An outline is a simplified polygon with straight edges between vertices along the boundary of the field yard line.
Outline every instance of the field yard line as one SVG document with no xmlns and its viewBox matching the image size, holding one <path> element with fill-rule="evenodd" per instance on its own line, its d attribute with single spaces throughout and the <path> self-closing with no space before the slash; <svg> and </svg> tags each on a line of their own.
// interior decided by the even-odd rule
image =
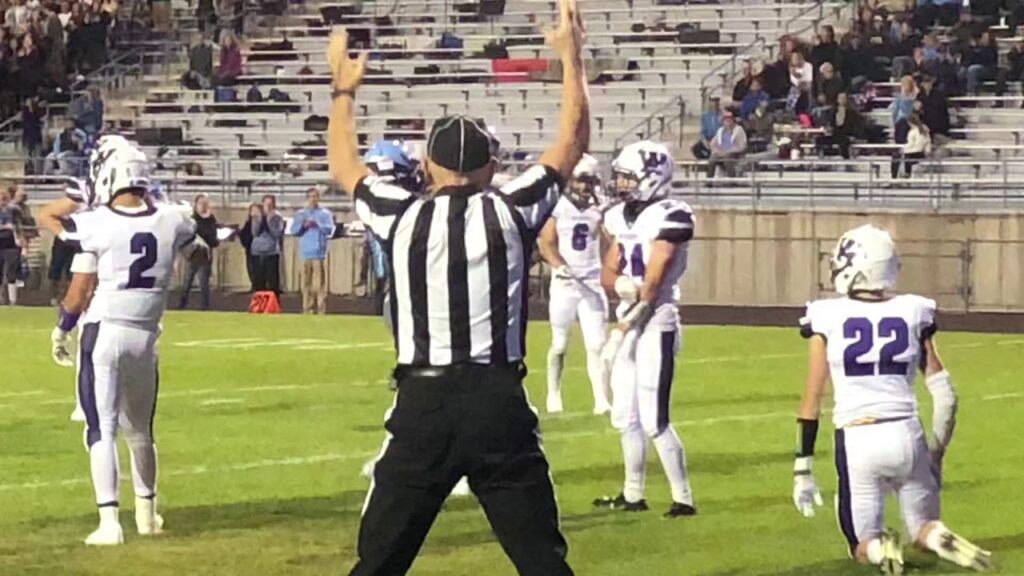
<svg viewBox="0 0 1024 576">
<path fill-rule="evenodd" d="M 46 392 L 38 390 L 32 391 L 14 392 L 0 393 L 0 398 L 11 398 L 29 396 L 35 396 L 42 395 Z"/>
<path fill-rule="evenodd" d="M 1024 393 L 1007 393 L 1003 394 L 987 395 L 982 397 L 982 400 L 987 401 L 999 400 L 1001 399 L 1018 398 L 1024 396 Z"/>
<path fill-rule="evenodd" d="M 206 400 L 199 403 L 200 406 L 210 406 L 232 404 L 241 404 L 245 402 L 239 398 L 215 398 L 213 399 Z"/>
</svg>

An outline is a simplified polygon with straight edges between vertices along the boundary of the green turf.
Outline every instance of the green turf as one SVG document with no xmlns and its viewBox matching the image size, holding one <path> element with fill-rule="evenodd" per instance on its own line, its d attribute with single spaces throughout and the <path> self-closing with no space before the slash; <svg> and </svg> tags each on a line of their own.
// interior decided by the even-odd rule
<svg viewBox="0 0 1024 576">
<path fill-rule="evenodd" d="M 76 574 L 213 575 L 341 574 L 352 564 L 360 507 L 367 486 L 358 471 L 382 440 L 381 416 L 392 400 L 384 382 L 393 356 L 381 320 L 350 317 L 254 317 L 236 314 L 168 313 L 161 345 L 161 393 L 156 426 L 161 462 L 160 496 L 169 531 L 157 540 L 142 540 L 132 532 L 130 483 L 122 484 L 127 545 L 114 549 L 88 549 L 81 543 L 96 521 L 79 426 L 66 420 L 72 406 L 73 372 L 54 366 L 47 355 L 52 311 L 3 308 L 0 312 L 0 575 L 50 575 Z M 553 470 L 572 565 L 580 575 L 828 575 L 873 573 L 849 564 L 830 507 L 808 521 L 798 516 L 790 500 L 794 412 L 803 380 L 803 344 L 795 329 L 688 327 L 674 387 L 673 416 L 686 448 L 699 517 L 667 521 L 659 517 L 669 503 L 668 490 L 652 449 L 647 496 L 653 511 L 634 515 L 591 510 L 592 497 L 617 492 L 621 484 L 620 444 L 605 420 L 591 416 L 581 348 L 576 338 L 568 358 L 565 416 L 542 418 L 545 445 Z M 1018 436 L 1024 407 L 1020 378 L 1024 340 L 1019 336 L 952 333 L 940 336 L 941 351 L 959 386 L 961 405 L 958 431 L 947 459 L 944 517 L 950 526 L 993 550 L 1001 574 L 1024 574 L 1024 450 Z M 440 517 L 411 573 L 425 575 L 505 575 L 513 573 L 473 500 L 457 500 Z M 526 382 L 535 400 L 543 400 L 546 325 L 531 324 L 529 347 L 533 371 Z M 828 427 L 823 428 L 816 471 L 827 500 L 836 492 Z M 915 573 L 957 573 L 921 555 L 913 555 Z"/>
</svg>

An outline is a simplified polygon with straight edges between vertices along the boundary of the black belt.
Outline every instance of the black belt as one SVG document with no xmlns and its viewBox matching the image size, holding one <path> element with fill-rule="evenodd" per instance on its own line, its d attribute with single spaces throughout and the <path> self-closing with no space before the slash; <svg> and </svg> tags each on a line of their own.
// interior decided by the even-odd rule
<svg viewBox="0 0 1024 576">
<path fill-rule="evenodd" d="M 392 374 L 399 382 L 405 378 L 429 379 L 434 378 L 447 378 L 461 376 L 473 371 L 497 371 L 501 372 L 512 371 L 517 372 L 520 378 L 525 378 L 527 371 L 526 366 L 522 361 L 509 363 L 495 364 L 462 363 L 440 366 L 427 366 L 397 365 Z"/>
</svg>

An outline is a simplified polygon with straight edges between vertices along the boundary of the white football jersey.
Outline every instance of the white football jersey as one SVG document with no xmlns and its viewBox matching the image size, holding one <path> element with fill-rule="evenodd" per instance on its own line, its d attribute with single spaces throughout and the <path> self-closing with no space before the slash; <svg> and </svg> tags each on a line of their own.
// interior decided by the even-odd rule
<svg viewBox="0 0 1024 576">
<path fill-rule="evenodd" d="M 629 218 L 624 202 L 614 206 L 605 214 L 605 228 L 618 244 L 620 259 L 618 269 L 619 274 L 631 277 L 639 288 L 642 284 L 653 244 L 656 240 L 665 240 L 679 244 L 673 260 L 666 271 L 659 287 L 655 306 L 670 305 L 674 308 L 680 298 L 679 280 L 687 269 L 689 242 L 694 230 L 695 221 L 692 209 L 682 200 L 664 199 L 655 202 L 643 208 L 633 221 Z"/>
<path fill-rule="evenodd" d="M 602 214 L 598 206 L 591 206 L 581 210 L 563 195 L 556 205 L 552 213 L 556 226 L 559 253 L 577 278 L 599 278 L 601 266 L 600 233 Z"/>
<path fill-rule="evenodd" d="M 862 419 L 912 418 L 917 416 L 917 402 L 913 387 L 914 378 L 923 354 L 923 342 L 935 332 L 936 301 L 908 294 L 881 301 L 856 300 L 848 297 L 819 300 L 808 304 L 805 317 L 801 319 L 801 333 L 808 338 L 817 333 L 825 337 L 835 403 L 833 418 L 835 426 L 839 428 Z"/>
<path fill-rule="evenodd" d="M 68 241 L 78 241 L 83 252 L 94 253 L 98 260 L 97 274 L 98 283 L 86 317 L 89 322 L 106 321 L 140 323 L 156 323 L 161 319 L 166 305 L 166 294 L 171 281 L 175 256 L 179 250 L 195 241 L 195 223 L 186 213 L 168 206 L 148 204 L 137 211 L 128 211 L 121 208 L 101 207 L 91 211 L 77 214 L 64 221 Z"/>
</svg>

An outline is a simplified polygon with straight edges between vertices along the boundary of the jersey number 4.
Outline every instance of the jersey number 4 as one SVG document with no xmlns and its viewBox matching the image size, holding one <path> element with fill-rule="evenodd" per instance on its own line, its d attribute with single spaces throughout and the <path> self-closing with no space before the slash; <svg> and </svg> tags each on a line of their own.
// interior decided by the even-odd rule
<svg viewBox="0 0 1024 576">
<path fill-rule="evenodd" d="M 898 317 L 889 317 L 881 319 L 876 327 L 868 318 L 854 317 L 847 320 L 843 326 L 843 336 L 848 340 L 853 340 L 844 351 L 844 367 L 846 375 L 851 377 L 881 375 L 906 375 L 910 363 L 895 361 L 896 357 L 906 352 L 909 347 L 909 329 L 905 320 Z M 880 339 L 890 339 L 881 348 L 878 362 L 863 362 L 859 359 L 873 349 L 876 336 Z"/>
<path fill-rule="evenodd" d="M 129 278 L 126 288 L 131 289 L 152 289 L 155 284 L 155 278 L 144 276 L 157 262 L 157 238 L 150 232 L 140 232 L 133 235 L 130 242 L 131 253 L 139 255 L 132 263 L 129 270 Z"/>
<path fill-rule="evenodd" d="M 643 248 L 641 244 L 635 244 L 627 260 L 626 250 L 624 245 L 619 243 L 619 265 L 618 269 L 619 273 L 626 273 L 635 278 L 643 278 L 645 274 L 645 264 L 643 258 Z M 629 269 L 627 272 L 627 263 Z"/>
</svg>

